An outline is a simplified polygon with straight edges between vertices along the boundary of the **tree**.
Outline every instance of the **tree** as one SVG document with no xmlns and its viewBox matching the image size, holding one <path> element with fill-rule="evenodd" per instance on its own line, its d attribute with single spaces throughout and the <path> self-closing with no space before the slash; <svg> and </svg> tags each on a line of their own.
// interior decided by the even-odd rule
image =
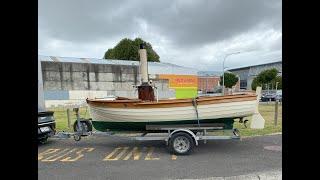
<svg viewBox="0 0 320 180">
<path fill-rule="evenodd" d="M 147 53 L 147 60 L 149 61 L 156 62 L 160 62 L 160 58 L 158 54 L 154 51 L 151 44 L 147 42 L 140 38 L 135 38 L 137 39 L 132 40 L 128 38 L 124 38 L 113 48 L 107 50 L 104 55 L 103 59 L 114 59 L 129 60 L 140 61 L 138 51 L 142 42 L 143 44 L 144 42 Z"/>
<path fill-rule="evenodd" d="M 277 89 L 282 89 L 282 77 L 280 76 L 278 76 L 270 83 L 274 84 L 274 88 L 275 87 L 277 82 L 278 82 Z"/>
<path fill-rule="evenodd" d="M 276 82 L 279 82 L 278 85 L 277 89 L 282 89 L 282 78 L 281 76 L 277 76 L 278 72 L 278 70 L 274 68 L 271 69 L 268 69 L 263 71 L 258 74 L 258 76 L 253 79 L 251 86 L 251 88 L 255 91 L 257 86 L 262 86 L 263 89 L 266 89 L 265 85 L 264 87 L 263 85 L 271 83 L 274 88 L 276 84 Z"/>
<path fill-rule="evenodd" d="M 261 86 L 261 83 L 259 82 L 257 77 L 255 77 L 252 82 L 251 86 L 252 90 L 256 90 L 256 87 Z"/>
<path fill-rule="evenodd" d="M 110 59 L 115 59 L 115 57 L 113 53 L 113 49 L 109 49 L 105 52 L 104 59 L 108 59 L 105 57 L 108 57 Z"/>
<path fill-rule="evenodd" d="M 272 82 L 270 81 L 272 81 L 277 77 L 278 71 L 277 69 L 273 68 L 272 69 L 268 69 L 263 71 L 258 74 L 257 78 L 258 82 L 262 83 L 263 84 L 267 84 Z"/>
<path fill-rule="evenodd" d="M 239 79 L 238 78 L 235 74 L 229 72 L 225 72 L 224 74 L 224 78 L 225 82 L 224 84 L 226 88 L 233 88 L 231 87 L 237 84 L 235 83 L 237 83 Z M 220 76 L 220 85 L 223 85 L 223 76 Z"/>
</svg>

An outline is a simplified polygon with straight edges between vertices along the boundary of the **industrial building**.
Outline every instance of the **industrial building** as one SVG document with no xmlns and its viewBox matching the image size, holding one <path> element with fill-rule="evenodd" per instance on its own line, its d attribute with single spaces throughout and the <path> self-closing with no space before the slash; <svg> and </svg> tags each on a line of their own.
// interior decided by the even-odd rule
<svg viewBox="0 0 320 180">
<path fill-rule="evenodd" d="M 41 67 L 39 71 L 44 91 L 45 107 L 61 106 L 85 103 L 86 97 L 95 98 L 104 98 L 110 96 L 119 96 L 133 98 L 138 98 L 135 86 L 140 84 L 139 61 L 119 60 L 111 60 L 91 58 L 82 58 L 47 56 L 38 55 L 38 60 Z M 149 79 L 152 80 L 156 87 L 155 94 L 159 99 L 168 98 L 183 98 L 196 97 L 198 81 L 197 76 L 197 70 L 168 63 L 148 62 Z"/>
<path fill-rule="evenodd" d="M 223 72 L 213 71 L 199 71 L 198 74 L 198 91 L 205 94 L 213 92 L 216 88 L 220 86 L 220 77 L 222 73 Z M 239 91 L 240 89 L 240 81 L 238 81 L 236 85 L 233 87 L 233 91 Z"/>
<path fill-rule="evenodd" d="M 215 87 L 219 86 L 220 78 L 220 76 L 198 76 L 198 91 L 201 91 L 203 93 L 212 92 Z"/>
<path fill-rule="evenodd" d="M 269 63 L 254 65 L 250 66 L 246 66 L 237 68 L 229 69 L 227 70 L 233 73 L 238 75 L 240 78 L 240 89 L 252 90 L 251 86 L 253 79 L 261 72 L 265 70 L 274 68 L 278 70 L 280 77 L 282 74 L 282 61 L 278 61 Z"/>
<path fill-rule="evenodd" d="M 219 86 L 221 72 L 215 71 L 199 71 L 198 74 L 198 90 L 201 94 L 202 93 L 206 94 L 205 93 L 213 91 L 214 88 L 218 86 Z"/>
<path fill-rule="evenodd" d="M 39 72 L 43 86 L 45 103 L 46 107 L 62 106 L 85 103 L 85 98 L 104 98 L 110 96 L 117 96 L 133 98 L 137 98 L 137 91 L 135 86 L 140 84 L 139 61 L 99 59 L 95 58 L 79 58 L 67 57 L 45 56 L 39 55 L 38 60 L 40 64 L 41 71 Z M 169 63 L 148 62 L 149 79 L 152 80 L 157 88 L 155 94 L 159 99 L 174 98 L 187 98 L 198 96 L 198 91 L 202 93 L 212 92 L 219 84 L 221 73 L 212 71 L 206 72 Z M 272 68 L 276 68 L 281 74 L 282 68 L 282 61 L 236 68 L 227 70 L 239 76 L 240 80 L 233 89 L 236 91 L 243 89 L 251 90 L 251 85 L 253 78 L 257 76 L 261 71 Z"/>
</svg>

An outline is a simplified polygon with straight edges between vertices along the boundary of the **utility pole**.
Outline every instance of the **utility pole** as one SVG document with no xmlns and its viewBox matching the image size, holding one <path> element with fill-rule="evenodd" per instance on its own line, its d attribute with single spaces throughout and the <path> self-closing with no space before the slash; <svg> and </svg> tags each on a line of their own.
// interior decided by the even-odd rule
<svg viewBox="0 0 320 180">
<path fill-rule="evenodd" d="M 206 93 L 207 95 L 208 87 L 208 77 L 206 77 Z"/>
<path fill-rule="evenodd" d="M 222 86 L 223 90 L 222 88 L 222 93 L 224 96 L 225 91 L 224 80 L 224 74 L 225 66 L 224 66 L 226 58 L 231 55 L 235 54 L 239 54 L 241 52 L 236 52 L 234 53 L 226 54 L 223 61 L 223 72 L 222 70 L 223 74 L 223 88 Z"/>
</svg>

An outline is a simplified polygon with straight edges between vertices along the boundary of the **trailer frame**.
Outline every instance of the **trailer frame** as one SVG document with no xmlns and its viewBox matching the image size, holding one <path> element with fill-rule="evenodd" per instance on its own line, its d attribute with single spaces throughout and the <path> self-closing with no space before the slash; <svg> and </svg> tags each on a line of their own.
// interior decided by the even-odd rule
<svg viewBox="0 0 320 180">
<path fill-rule="evenodd" d="M 125 134 L 126 136 L 122 133 L 117 133 L 110 131 L 105 132 L 88 130 L 88 127 L 84 127 L 83 124 L 91 124 L 91 119 L 80 118 L 79 112 L 79 108 L 74 108 L 77 117 L 76 124 L 79 128 L 77 128 L 75 132 L 58 132 L 53 136 L 56 138 L 64 139 L 73 137 L 75 141 L 80 141 L 82 137 L 88 136 L 113 137 L 139 141 L 165 141 L 171 152 L 175 154 L 180 155 L 188 154 L 192 151 L 193 147 L 199 145 L 199 141 L 203 141 L 205 145 L 208 140 L 230 140 L 232 139 L 241 140 L 241 138 L 239 130 L 235 128 L 231 129 L 225 129 L 223 123 L 192 124 L 168 125 L 146 125 L 146 130 L 148 131 L 143 132 L 139 135 L 133 136 L 128 136 L 129 134 Z M 221 135 L 211 135 L 207 133 L 212 132 L 216 132 L 219 131 L 229 131 L 233 134 L 229 136 Z M 242 118 L 239 120 L 242 121 Z M 150 134 L 154 134 L 150 136 Z"/>
</svg>

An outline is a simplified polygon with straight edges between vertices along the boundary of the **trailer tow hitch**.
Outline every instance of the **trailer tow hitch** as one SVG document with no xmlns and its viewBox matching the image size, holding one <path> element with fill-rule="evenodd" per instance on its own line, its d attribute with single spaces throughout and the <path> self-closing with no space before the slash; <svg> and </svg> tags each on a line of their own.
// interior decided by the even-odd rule
<svg viewBox="0 0 320 180">
<path fill-rule="evenodd" d="M 73 111 L 74 109 L 77 119 L 74 125 L 74 129 L 75 133 L 73 134 L 74 138 L 75 141 L 79 141 L 81 140 L 81 136 L 86 136 L 91 135 L 92 129 L 92 124 L 89 119 L 80 118 L 79 109 L 80 108 L 74 108 Z"/>
</svg>

